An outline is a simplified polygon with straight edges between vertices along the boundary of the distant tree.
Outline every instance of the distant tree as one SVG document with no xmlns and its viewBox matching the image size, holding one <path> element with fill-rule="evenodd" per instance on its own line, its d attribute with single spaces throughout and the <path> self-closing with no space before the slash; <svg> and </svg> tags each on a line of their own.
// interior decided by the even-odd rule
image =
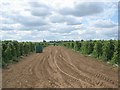
<svg viewBox="0 0 120 90">
<path fill-rule="evenodd" d="M 101 57 L 103 52 L 102 49 L 102 42 L 100 41 L 96 41 L 94 46 L 93 55 L 98 58 L 100 58 Z"/>
<path fill-rule="evenodd" d="M 12 56 L 12 60 L 16 58 L 17 57 L 17 53 L 16 48 L 14 44 L 14 42 L 9 42 L 8 45 L 9 48 L 10 46 Z"/>
<path fill-rule="evenodd" d="M 115 46 L 115 42 L 113 40 L 109 40 L 110 44 L 109 49 L 110 50 L 109 53 L 108 59 L 111 60 L 115 51 L 114 52 Z"/>
<path fill-rule="evenodd" d="M 102 56 L 105 61 L 109 61 L 111 56 L 110 51 L 110 42 L 108 41 L 106 42 L 105 42 L 102 49 L 103 51 L 103 55 Z"/>
<path fill-rule="evenodd" d="M 87 54 L 91 54 L 93 52 L 94 48 L 94 43 L 91 41 L 93 40 L 89 41 L 88 41 Z"/>
<path fill-rule="evenodd" d="M 29 54 L 29 53 L 34 51 L 35 47 L 35 43 L 29 42 L 25 42 L 11 41 L 2 41 L 2 66 L 4 66 L 9 63 L 11 62 L 12 63 L 14 61 L 18 61 L 17 57 L 18 59 L 20 56 Z"/>
<path fill-rule="evenodd" d="M 20 56 L 20 44 L 16 41 L 14 41 L 12 42 L 15 50 L 15 54 L 14 57 L 16 57 L 16 58 Z"/>
<path fill-rule="evenodd" d="M 85 42 L 82 42 L 81 52 L 84 54 L 87 54 L 88 43 L 84 41 Z"/>
<path fill-rule="evenodd" d="M 74 42 L 71 42 L 70 44 L 70 48 L 73 48 L 74 50 Z"/>
<path fill-rule="evenodd" d="M 118 41 L 115 41 L 115 45 L 114 43 L 115 47 L 114 45 L 115 49 L 114 47 L 114 53 L 112 58 L 111 61 L 112 64 L 119 64 L 120 60 L 119 55 L 119 47 L 118 49 L 119 45 L 118 47 Z"/>
<path fill-rule="evenodd" d="M 85 41 L 81 43 L 83 44 L 82 45 L 81 49 L 82 53 L 87 54 L 91 54 L 93 51 L 94 45 L 92 41 Z"/>
<path fill-rule="evenodd" d="M 23 42 L 21 42 L 19 43 L 20 49 L 20 55 L 21 57 L 24 53 L 24 51 Z"/>
<path fill-rule="evenodd" d="M 4 53 L 5 53 L 5 61 L 6 63 L 11 62 L 9 61 L 13 59 L 13 55 L 14 53 L 12 49 L 12 45 L 10 41 L 7 45 L 7 47 Z"/>
<path fill-rule="evenodd" d="M 76 51 L 80 50 L 81 46 L 81 43 L 79 41 L 75 41 L 74 48 Z"/>
<path fill-rule="evenodd" d="M 28 48 L 27 43 L 23 43 L 23 52 L 24 54 L 28 54 Z"/>
</svg>

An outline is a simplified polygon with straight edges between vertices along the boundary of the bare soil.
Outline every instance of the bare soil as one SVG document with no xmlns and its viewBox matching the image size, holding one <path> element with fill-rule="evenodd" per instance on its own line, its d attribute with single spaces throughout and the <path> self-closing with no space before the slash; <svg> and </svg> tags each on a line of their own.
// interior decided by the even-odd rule
<svg viewBox="0 0 120 90">
<path fill-rule="evenodd" d="M 113 68 L 112 66 L 107 64 L 103 62 L 101 62 L 93 58 L 85 56 L 66 48 L 58 46 L 49 46 L 44 49 L 43 53 L 34 53 L 23 58 L 22 59 L 21 61 L 15 64 L 9 65 L 7 69 L 3 69 L 3 82 L 2 84 L 3 88 L 117 88 L 118 86 L 118 70 L 117 68 Z"/>
</svg>

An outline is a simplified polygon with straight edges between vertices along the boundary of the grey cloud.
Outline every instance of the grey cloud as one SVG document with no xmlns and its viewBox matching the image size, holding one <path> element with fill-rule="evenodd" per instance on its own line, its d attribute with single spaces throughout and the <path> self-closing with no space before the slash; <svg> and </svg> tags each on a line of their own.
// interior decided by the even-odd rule
<svg viewBox="0 0 120 90">
<path fill-rule="evenodd" d="M 60 15 L 54 15 L 50 17 L 51 22 L 54 23 L 62 23 L 66 21 L 65 19 L 66 19 L 64 16 Z"/>
<path fill-rule="evenodd" d="M 105 3 L 99 2 L 100 3 L 96 2 L 83 2 L 85 3 L 80 3 L 74 6 L 74 8 L 69 8 L 67 7 L 60 10 L 59 12 L 64 15 L 71 15 L 79 17 L 86 16 L 87 16 L 100 13 L 104 11 L 103 4 Z"/>
<path fill-rule="evenodd" d="M 29 10 L 30 11 L 32 15 L 37 16 L 46 16 L 52 14 L 52 9 L 46 5 L 42 3 L 36 2 L 31 2 L 29 3 L 31 7 Z"/>
<path fill-rule="evenodd" d="M 41 7 L 50 8 L 48 6 L 42 3 L 36 2 L 29 2 L 30 6 L 33 7 Z"/>
<path fill-rule="evenodd" d="M 66 23 L 69 25 L 80 25 L 83 24 L 79 21 L 75 21 L 71 19 Z"/>
<path fill-rule="evenodd" d="M 46 18 L 37 17 L 33 16 L 25 16 L 17 14 L 11 14 L 7 16 L 3 16 L 7 19 L 1 23 L 4 24 L 6 24 L 5 28 L 3 25 L 1 26 L 2 30 L 12 30 L 16 29 L 21 30 L 34 30 L 32 29 L 45 30 L 43 29 L 47 26 L 46 25 L 50 24 L 49 23 L 48 19 L 47 21 Z M 19 27 L 15 28 L 17 27 L 14 27 L 14 24 L 19 24 Z"/>
<path fill-rule="evenodd" d="M 17 23 L 19 23 L 25 26 L 33 27 L 36 26 L 40 26 L 48 24 L 47 23 L 46 19 L 40 17 L 28 16 L 24 16 L 17 14 L 19 15 L 12 15 L 11 18 L 12 19 Z"/>
<path fill-rule="evenodd" d="M 32 27 L 37 26 L 46 25 L 47 23 L 44 19 L 40 18 L 32 17 L 21 17 L 21 18 L 17 20 L 17 21 L 25 26 L 29 26 L 31 27 L 34 26 Z"/>
<path fill-rule="evenodd" d="M 6 18 L 1 21 L 3 22 L 0 22 L 0 24 L 13 24 L 17 23 L 13 20 L 9 18 Z"/>
<path fill-rule="evenodd" d="M 55 11 L 51 8 L 45 4 L 36 2 L 32 2 L 28 4 L 30 5 L 30 7 L 28 6 L 22 11 L 20 10 L 19 12 L 19 8 L 16 14 L 12 11 L 3 11 L 3 17 L 7 19 L 1 23 L 6 24 L 6 25 L 1 27 L 3 31 L 0 30 L 2 32 L 7 32 L 11 31 L 11 33 L 6 34 L 2 34 L 4 35 L 3 38 L 7 37 L 7 39 L 10 38 L 8 39 L 34 40 L 45 39 L 49 40 L 72 39 L 95 39 L 97 38 L 102 39 L 109 39 L 115 37 L 117 37 L 117 33 L 118 32 L 114 31 L 118 29 L 110 30 L 108 29 L 115 28 L 116 24 L 112 22 L 108 23 L 109 22 L 102 22 L 102 21 L 94 23 L 92 22 L 98 19 L 91 19 L 88 17 L 89 18 L 86 25 L 86 20 L 85 22 L 84 20 L 87 18 L 81 16 L 87 16 L 102 13 L 104 10 L 103 3 L 96 3 L 94 2 L 78 4 L 73 7 L 75 8 L 64 8 L 60 10 L 60 12 Z M 25 12 L 27 9 L 30 14 L 29 16 L 27 12 L 24 16 L 22 12 Z M 25 30 L 32 33 L 28 33 L 24 34 L 24 32 Z M 79 17 L 83 18 L 82 21 L 80 20 Z M 59 14 L 57 13 L 61 13 L 60 16 L 55 14 Z M 13 31 L 14 31 L 19 33 L 13 33 Z M 18 31 L 22 31 L 21 32 L 20 34 Z M 84 21 L 83 22 L 81 26 L 81 22 Z M 91 26 L 89 25 L 91 22 Z M 86 26 L 84 26 L 82 27 L 83 24 L 84 25 Z M 54 9 L 57 10 L 59 9 Z M 53 8 L 55 8 L 54 6 Z M 94 17 L 96 16 L 92 16 Z M 106 19 L 108 19 L 107 17 Z M 7 13 L 4 13 L 5 12 Z"/>
<path fill-rule="evenodd" d="M 112 28 L 116 26 L 117 26 L 117 24 L 111 21 L 101 20 L 99 21 L 97 21 L 93 23 L 94 26 L 100 28 Z"/>
<path fill-rule="evenodd" d="M 35 16 L 46 16 L 51 14 L 51 11 L 45 8 L 36 8 L 34 9 L 35 8 L 31 9 L 31 14 Z"/>
<path fill-rule="evenodd" d="M 1 28 L 0 29 L 4 31 L 14 30 L 14 28 L 10 26 L 1 26 Z"/>
<path fill-rule="evenodd" d="M 41 26 L 29 27 L 23 26 L 18 29 L 21 30 L 28 30 L 26 31 L 33 30 L 42 31 L 46 31 L 50 29 L 50 26 L 48 25 L 43 25 Z"/>
<path fill-rule="evenodd" d="M 111 28 L 116 26 L 116 24 L 95 24 L 95 27 L 104 28 Z"/>
<path fill-rule="evenodd" d="M 70 25 L 59 25 L 57 26 L 58 25 L 55 26 L 50 28 L 49 31 L 57 33 L 62 33 L 62 34 L 66 33 L 70 33 L 70 32 L 78 29 L 80 28 Z"/>
<path fill-rule="evenodd" d="M 82 24 L 80 20 L 73 17 L 60 15 L 56 15 L 50 18 L 50 19 L 52 23 L 66 23 L 68 25 L 78 25 Z"/>
</svg>

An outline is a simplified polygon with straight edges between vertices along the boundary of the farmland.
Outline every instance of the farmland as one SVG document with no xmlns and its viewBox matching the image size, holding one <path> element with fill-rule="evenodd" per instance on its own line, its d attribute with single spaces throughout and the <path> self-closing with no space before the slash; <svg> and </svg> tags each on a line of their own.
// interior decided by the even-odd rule
<svg viewBox="0 0 120 90">
<path fill-rule="evenodd" d="M 44 43 L 21 42 L 13 41 L 5 41 L 1 44 L 3 44 L 3 67 L 5 67 L 3 70 L 3 88 L 117 88 L 118 84 L 118 68 L 112 65 L 118 65 L 118 59 L 119 61 L 118 52 L 118 41 L 112 40 L 108 40 L 110 41 L 64 41 L 54 42 L 56 46 L 50 44 L 50 42 L 48 43 L 44 42 Z M 34 52 L 34 48 L 38 43 L 44 47 L 43 53 L 36 53 Z M 109 64 L 105 63 L 107 62 L 111 63 Z M 15 45 L 19 45 L 17 46 L 15 48 Z M 12 42 L 13 48 L 11 45 Z M 12 50 L 14 50 L 14 54 Z M 21 44 L 22 48 L 20 46 Z M 13 63 L 16 62 L 18 63 Z"/>
<path fill-rule="evenodd" d="M 2 63 L 3 69 L 7 64 L 15 62 L 18 62 L 20 57 L 25 56 L 26 56 L 31 53 L 35 51 L 35 46 L 38 45 L 43 45 L 41 46 L 45 47 L 49 45 L 46 43 L 42 43 L 36 42 L 32 43 L 34 42 L 25 42 L 11 41 L 2 41 Z"/>
<path fill-rule="evenodd" d="M 120 87 L 120 41 L 119 36 L 120 21 L 119 17 L 120 11 L 120 4 L 119 0 L 102 0 L 99 1 L 93 0 L 35 0 L 1 0 L 0 3 L 1 8 L 0 13 L 1 19 L 0 28 L 0 74 L 0 87 L 3 90 L 12 89 L 10 90 L 23 89 L 27 89 L 31 90 L 38 89 L 76 89 L 87 89 L 94 90 L 98 89 L 109 90 L 118 90 Z"/>
</svg>

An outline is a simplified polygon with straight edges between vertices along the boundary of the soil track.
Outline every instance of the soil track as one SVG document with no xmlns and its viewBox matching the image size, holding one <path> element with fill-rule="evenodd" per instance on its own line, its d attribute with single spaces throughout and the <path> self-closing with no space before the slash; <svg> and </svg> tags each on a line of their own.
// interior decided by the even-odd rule
<svg viewBox="0 0 120 90">
<path fill-rule="evenodd" d="M 32 54 L 27 57 L 24 57 L 21 61 L 16 64 L 10 65 L 8 68 L 3 70 L 3 88 L 117 88 L 118 84 L 118 77 L 117 68 L 113 68 L 113 67 L 104 63 L 98 61 L 92 58 L 88 57 L 86 57 L 66 48 L 58 46 L 50 46 L 46 48 L 45 48 L 43 53 L 37 54 L 36 53 Z"/>
</svg>

